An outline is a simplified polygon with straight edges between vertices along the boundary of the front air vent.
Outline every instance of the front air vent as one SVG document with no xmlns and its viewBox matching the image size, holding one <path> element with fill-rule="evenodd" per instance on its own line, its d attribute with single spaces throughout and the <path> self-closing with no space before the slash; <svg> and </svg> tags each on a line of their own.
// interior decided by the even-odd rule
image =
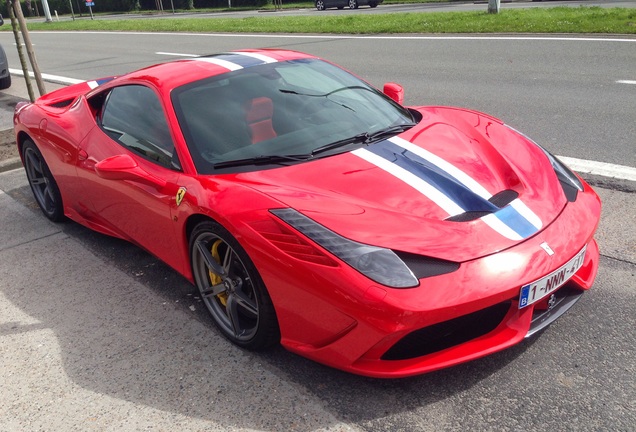
<svg viewBox="0 0 636 432">
<path fill-rule="evenodd" d="M 393 252 L 402 260 L 418 279 L 440 275 L 451 273 L 459 269 L 460 264 L 455 262 L 439 259 L 397 251 Z"/>
<path fill-rule="evenodd" d="M 74 98 L 71 98 L 51 104 L 49 106 L 56 108 L 64 108 L 68 106 L 73 102 Z"/>
<path fill-rule="evenodd" d="M 480 211 L 469 211 L 447 218 L 446 221 L 457 222 L 466 222 L 478 219 L 491 213 L 492 212 Z"/>
<path fill-rule="evenodd" d="M 515 190 L 507 189 L 509 190 L 504 190 L 492 196 L 488 201 L 490 202 L 499 208 L 502 208 L 506 206 L 516 199 L 517 199 L 519 195 Z"/>
<path fill-rule="evenodd" d="M 509 300 L 463 316 L 414 331 L 406 335 L 392 347 L 382 356 L 382 360 L 404 360 L 419 357 L 441 351 L 461 344 L 489 333 L 499 326 L 512 305 Z"/>
<path fill-rule="evenodd" d="M 509 189 L 497 193 L 490 198 L 488 202 L 500 209 L 505 207 L 520 196 L 516 191 Z M 491 214 L 498 210 L 494 209 L 491 211 L 467 211 L 463 213 L 449 217 L 444 220 L 452 222 L 469 222 Z"/>
</svg>

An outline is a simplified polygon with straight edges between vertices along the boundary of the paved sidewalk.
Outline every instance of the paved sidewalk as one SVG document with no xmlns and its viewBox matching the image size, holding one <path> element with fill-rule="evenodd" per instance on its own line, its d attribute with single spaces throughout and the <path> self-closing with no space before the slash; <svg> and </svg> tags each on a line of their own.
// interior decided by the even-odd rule
<svg viewBox="0 0 636 432">
<path fill-rule="evenodd" d="M 229 343 L 204 321 L 197 319 L 194 311 L 155 292 L 136 278 L 114 267 L 67 231 L 80 229 L 75 223 L 55 224 L 45 219 L 32 198 L 22 169 L 0 173 L 0 365 L 0 431 L 128 431 L 132 430 L 179 431 L 225 431 L 248 430 L 279 431 L 350 431 L 357 430 L 338 420 L 326 408 L 321 400 L 302 386 L 288 380 L 255 354 L 246 352 Z M 188 283 L 174 274 L 174 279 L 182 286 Z M 101 242 L 110 240 L 102 235 Z"/>
</svg>

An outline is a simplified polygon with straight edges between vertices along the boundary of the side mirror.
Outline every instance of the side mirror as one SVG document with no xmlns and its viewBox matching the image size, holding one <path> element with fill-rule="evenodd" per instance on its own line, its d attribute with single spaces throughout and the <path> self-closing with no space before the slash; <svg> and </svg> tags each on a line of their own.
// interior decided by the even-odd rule
<svg viewBox="0 0 636 432">
<path fill-rule="evenodd" d="M 385 84 L 384 85 L 383 92 L 389 97 L 396 102 L 401 105 L 403 105 L 404 97 L 404 90 L 402 86 L 396 83 L 390 82 Z"/>
<path fill-rule="evenodd" d="M 95 167 L 96 172 L 99 177 L 110 180 L 131 180 L 161 189 L 167 185 L 166 181 L 152 175 L 139 166 L 135 160 L 130 155 L 122 154 L 107 158 L 97 163 Z"/>
</svg>

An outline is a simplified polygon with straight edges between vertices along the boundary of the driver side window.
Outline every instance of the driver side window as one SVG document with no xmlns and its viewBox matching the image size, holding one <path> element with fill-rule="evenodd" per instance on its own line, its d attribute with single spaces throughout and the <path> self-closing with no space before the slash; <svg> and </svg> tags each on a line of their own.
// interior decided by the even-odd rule
<svg viewBox="0 0 636 432">
<path fill-rule="evenodd" d="M 113 88 L 107 96 L 99 117 L 99 121 L 102 128 L 111 138 L 130 150 L 151 161 L 170 169 L 180 169 L 174 146 L 166 119 L 158 97 L 152 89 L 139 85 L 127 85 Z"/>
</svg>

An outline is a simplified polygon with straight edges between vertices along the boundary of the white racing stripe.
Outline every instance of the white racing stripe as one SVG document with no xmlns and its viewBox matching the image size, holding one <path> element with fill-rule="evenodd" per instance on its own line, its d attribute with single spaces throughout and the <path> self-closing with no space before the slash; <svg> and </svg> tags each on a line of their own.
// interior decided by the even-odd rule
<svg viewBox="0 0 636 432">
<path fill-rule="evenodd" d="M 427 197 L 451 216 L 464 213 L 464 210 L 440 191 L 422 179 L 404 169 L 365 149 L 360 149 L 350 152 L 353 154 L 365 160 L 375 166 L 389 173 L 415 189 Z"/>
<path fill-rule="evenodd" d="M 513 230 L 501 220 L 494 214 L 490 214 L 479 218 L 483 221 L 494 230 L 505 237 L 512 240 L 516 241 L 524 239 L 520 235 Z"/>
<path fill-rule="evenodd" d="M 487 191 L 484 187 L 471 177 L 450 163 L 436 155 L 410 142 L 398 137 L 394 137 L 389 139 L 393 143 L 427 160 L 443 170 L 452 176 L 473 192 L 488 201 L 493 195 Z M 539 217 L 519 199 L 515 199 L 510 204 L 514 209 L 538 230 L 542 228 L 542 223 Z M 519 237 L 517 234 L 500 221 L 496 222 L 491 222 L 491 218 L 484 218 L 484 221 L 499 232 L 510 238 Z M 499 228 L 500 224 L 507 229 Z M 514 234 L 507 235 L 508 231 Z"/>
<path fill-rule="evenodd" d="M 443 159 L 432 153 L 408 141 L 396 136 L 387 140 L 427 160 L 452 176 L 473 192 L 486 200 L 490 199 L 492 196 L 485 188 L 465 173 Z"/>
<path fill-rule="evenodd" d="M 259 53 L 249 52 L 241 52 L 233 51 L 232 54 L 236 54 L 251 57 L 262 61 L 266 63 L 275 63 L 278 61 L 277 60 Z"/>
<path fill-rule="evenodd" d="M 228 61 L 213 57 L 197 57 L 196 60 L 211 63 L 225 68 L 231 71 L 242 69 L 243 67 L 235 63 L 230 62 Z"/>
</svg>

